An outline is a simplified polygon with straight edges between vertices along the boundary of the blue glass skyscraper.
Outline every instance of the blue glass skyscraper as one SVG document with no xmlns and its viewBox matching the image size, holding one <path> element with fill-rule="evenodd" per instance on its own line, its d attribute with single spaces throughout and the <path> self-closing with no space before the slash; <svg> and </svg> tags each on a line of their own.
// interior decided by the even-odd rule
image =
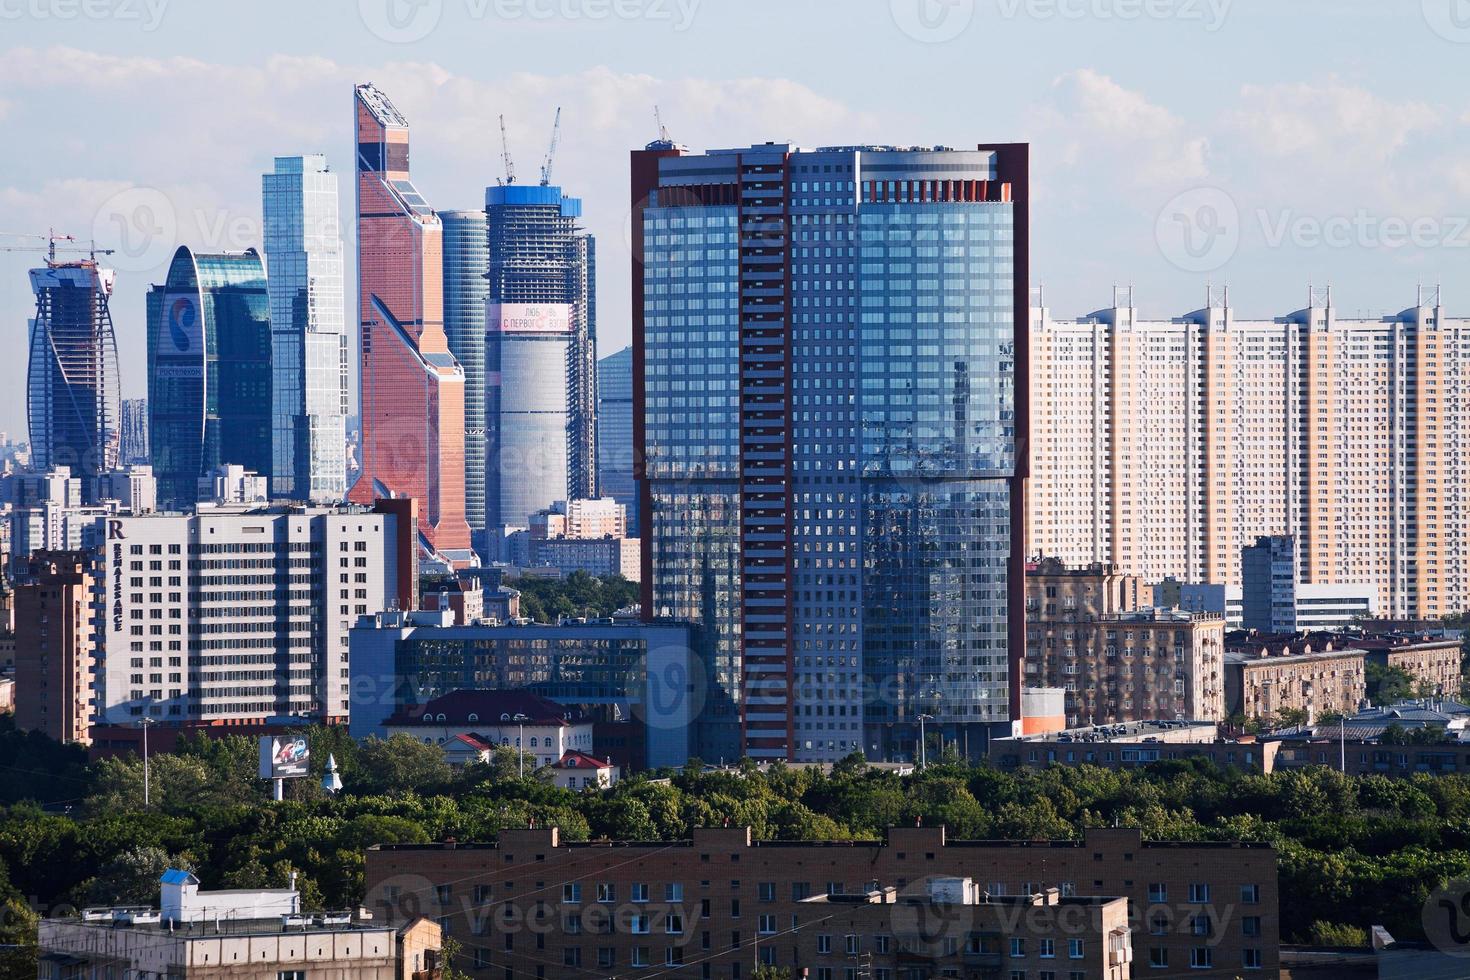
<svg viewBox="0 0 1470 980">
<path fill-rule="evenodd" d="M 774 143 L 692 156 L 662 142 L 632 155 L 635 439 L 641 464 L 644 616 L 674 616 L 701 624 L 711 683 L 700 732 L 702 754 L 821 762 L 861 750 L 871 758 L 917 757 L 920 728 L 978 756 L 987 733 L 1019 716 L 1018 658 L 1024 645 L 1024 458 L 1015 435 L 1024 429 L 1027 150 L 1018 144 L 972 150 L 843 147 L 809 150 Z"/>
<path fill-rule="evenodd" d="M 263 175 L 263 211 L 272 343 L 273 403 L 272 495 L 279 498 L 328 502 L 341 501 L 347 493 L 345 420 L 348 410 L 348 352 L 345 322 L 344 273 L 336 174 L 328 170 L 323 155 L 276 157 L 274 172 Z"/>
<path fill-rule="evenodd" d="M 598 389 L 597 443 L 599 496 L 612 497 L 626 508 L 628 519 L 628 537 L 638 537 L 638 503 L 633 475 L 634 463 L 633 428 L 633 349 L 628 347 L 597 361 Z"/>
<path fill-rule="evenodd" d="M 268 477 L 272 470 L 272 370 L 269 304 L 265 270 L 258 252 L 206 254 L 182 246 L 174 253 L 165 284 L 153 286 L 148 296 L 148 406 L 150 417 L 150 441 L 160 507 L 180 509 L 197 502 L 198 478 L 220 465 L 235 463 Z"/>
<path fill-rule="evenodd" d="M 485 365 L 486 347 L 485 317 L 489 267 L 486 216 L 484 210 L 459 210 L 438 213 L 443 226 L 443 268 L 444 328 L 449 349 L 465 372 L 465 512 L 475 546 L 483 552 L 486 547 L 485 467 L 486 451 Z"/>
</svg>

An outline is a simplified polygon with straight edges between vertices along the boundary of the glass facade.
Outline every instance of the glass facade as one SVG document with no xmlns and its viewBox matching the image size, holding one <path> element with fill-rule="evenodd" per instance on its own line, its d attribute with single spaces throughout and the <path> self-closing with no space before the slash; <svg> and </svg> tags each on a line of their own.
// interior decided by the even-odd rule
<svg viewBox="0 0 1470 980">
<path fill-rule="evenodd" d="M 43 471 L 63 465 L 82 481 L 84 501 L 96 502 L 99 476 L 117 467 L 120 441 L 119 377 L 116 345 L 109 304 L 115 274 L 91 261 L 52 264 L 29 271 L 37 313 L 31 322 L 27 382 L 27 409 L 33 468 Z"/>
<path fill-rule="evenodd" d="M 486 341 L 485 326 L 485 305 L 488 292 L 488 251 L 486 215 L 483 209 L 439 212 L 444 231 L 443 266 L 445 331 L 449 348 L 465 372 L 465 512 L 476 547 L 484 553 L 483 533 L 486 525 L 485 488 L 486 435 L 485 374 Z"/>
<path fill-rule="evenodd" d="M 628 347 L 598 361 L 598 495 L 613 498 L 625 507 L 628 521 L 628 537 L 639 537 L 638 504 L 634 481 L 632 348 Z"/>
<path fill-rule="evenodd" d="M 1008 615 L 1015 439 L 1015 210 L 992 152 L 856 148 L 804 151 L 769 145 L 690 158 L 665 155 L 641 216 L 643 401 L 653 612 L 701 623 L 713 658 L 712 707 L 732 706 L 732 725 L 705 730 L 721 748 L 810 761 L 834 760 L 860 749 L 875 759 L 916 755 L 919 717 L 953 742 L 1010 718 Z M 790 685 L 786 699 L 771 690 L 772 680 Z"/>
<path fill-rule="evenodd" d="M 174 255 L 165 284 L 152 286 L 148 298 L 148 341 L 150 441 L 160 506 L 177 510 L 197 503 L 199 478 L 220 465 L 236 463 L 267 477 L 272 473 L 272 361 L 269 302 L 265 270 L 258 252 L 207 254 L 180 247 Z"/>
<path fill-rule="evenodd" d="M 358 314 L 361 337 L 360 354 L 361 474 L 348 493 L 353 502 L 368 505 L 389 495 L 417 499 L 421 544 L 427 550 L 461 568 L 475 562 L 465 513 L 464 371 L 450 352 L 443 324 L 443 237 L 441 221 L 414 186 L 409 171 L 409 129 L 407 121 L 382 91 L 369 84 L 356 86 Z"/>
<path fill-rule="evenodd" d="M 348 410 L 348 374 L 342 245 L 340 236 L 337 175 L 328 170 L 323 155 L 276 158 L 274 172 L 263 176 L 264 237 L 270 301 L 273 371 L 273 465 L 271 491 L 273 497 L 331 503 L 346 497 L 346 417 Z"/>
</svg>

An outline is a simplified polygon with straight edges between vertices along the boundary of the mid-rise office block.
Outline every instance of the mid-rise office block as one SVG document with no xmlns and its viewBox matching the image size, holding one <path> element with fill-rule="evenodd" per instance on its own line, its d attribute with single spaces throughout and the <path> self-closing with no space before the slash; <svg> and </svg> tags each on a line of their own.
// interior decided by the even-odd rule
<svg viewBox="0 0 1470 980">
<path fill-rule="evenodd" d="M 916 757 L 921 717 L 953 744 L 983 745 L 982 730 L 1020 715 L 1019 658 L 1024 647 L 1024 501 L 1026 417 L 1027 147 L 1014 143 L 963 150 L 870 146 L 809 149 L 771 143 L 695 155 L 664 141 L 632 154 L 635 452 L 644 545 L 643 614 L 695 620 L 710 639 L 712 686 L 705 724 L 723 733 L 723 756 L 828 761 L 861 749 L 871 758 Z"/>
<path fill-rule="evenodd" d="M 332 503 L 342 502 L 346 494 L 345 422 L 348 411 L 348 353 L 343 256 L 339 216 L 337 175 L 328 169 L 324 155 L 276 157 L 273 172 L 263 175 L 263 224 L 271 323 L 273 383 L 273 459 L 271 492 L 279 499 Z"/>
<path fill-rule="evenodd" d="M 1379 589 L 1375 583 L 1346 583 L 1324 584 L 1297 583 L 1294 588 L 1294 616 L 1297 630 L 1308 632 L 1343 630 L 1359 627 L 1378 614 Z M 1181 583 L 1172 579 L 1166 579 L 1154 587 L 1155 606 L 1177 607 L 1194 612 L 1210 612 L 1225 616 L 1227 630 L 1244 628 L 1244 605 L 1241 585 Z"/>
<path fill-rule="evenodd" d="M 107 519 L 100 558 L 105 599 L 104 660 L 98 691 L 98 721 L 112 725 L 136 724 L 143 717 L 163 722 L 345 721 L 349 713 L 348 631 L 357 618 L 412 601 L 403 591 L 405 574 L 414 575 L 415 537 L 398 512 L 300 506 L 262 508 L 214 507 L 189 515 L 154 515 Z"/>
<path fill-rule="evenodd" d="M 350 726 L 354 738 L 384 733 L 388 717 L 457 690 L 524 690 L 580 711 L 604 722 L 635 720 L 645 746 L 628 759 L 639 767 L 683 766 L 694 755 L 712 759 L 693 742 L 703 703 L 703 687 L 685 682 L 700 675 L 704 664 L 691 646 L 691 632 L 686 624 L 590 623 L 453 626 L 452 611 L 389 613 L 361 618 L 351 632 L 351 669 L 354 700 Z"/>
<path fill-rule="evenodd" d="M 11 507 L 5 516 L 9 534 L 9 558 L 8 573 L 13 577 L 23 577 L 31 554 L 41 552 L 77 551 L 92 544 L 91 537 L 97 518 L 115 514 L 119 509 L 119 501 L 105 500 L 96 505 L 83 504 L 83 480 L 64 466 L 42 473 L 18 472 L 7 477 Z"/>
<path fill-rule="evenodd" d="M 465 513 L 477 551 L 487 555 L 485 491 L 486 433 L 485 373 L 486 339 L 485 322 L 489 267 L 486 214 L 483 210 L 439 211 L 443 229 L 444 328 L 449 349 L 463 369 L 465 377 Z"/>
<path fill-rule="evenodd" d="M 1378 320 L 1340 317 L 1327 290 L 1312 289 L 1306 308 L 1271 320 L 1238 319 L 1223 290 L 1214 289 L 1205 308 L 1168 320 L 1142 320 L 1125 290 L 1109 308 L 1075 320 L 1056 320 L 1045 307 L 1031 310 L 1031 383 L 1038 397 L 1030 426 L 1033 466 L 1027 510 L 1031 547 L 1075 564 L 1107 560 L 1154 582 L 1167 576 L 1198 583 L 1239 584 L 1239 550 L 1263 535 L 1294 535 L 1301 583 L 1377 583 L 1381 612 L 1394 618 L 1443 616 L 1470 606 L 1465 486 L 1470 458 L 1460 447 L 1470 370 L 1470 319 L 1446 317 L 1437 290 L 1424 290 L 1414 308 Z"/>
<path fill-rule="evenodd" d="M 464 508 L 465 465 L 465 375 L 449 349 L 443 322 L 443 245 L 441 221 L 413 185 L 409 170 L 409 127 L 406 119 L 380 89 L 369 84 L 356 86 L 354 103 L 357 156 L 356 204 L 359 292 L 358 320 L 361 332 L 361 473 L 348 496 L 360 505 L 395 496 L 416 499 L 419 525 L 426 548 L 456 565 L 470 565 L 474 560 Z"/>
<path fill-rule="evenodd" d="M 1294 538 L 1289 535 L 1259 536 L 1254 545 L 1243 548 L 1241 554 L 1242 623 L 1244 628 L 1268 634 L 1293 633 L 1298 629 L 1296 618 L 1296 591 L 1297 569 Z"/>
<path fill-rule="evenodd" d="M 103 475 L 100 480 L 99 499 L 118 501 L 119 509 L 135 515 L 150 513 L 157 510 L 157 482 L 150 465 L 142 464 L 128 464 L 123 468 Z"/>
<path fill-rule="evenodd" d="M 148 296 L 148 375 L 151 449 L 160 505 L 175 510 L 195 503 L 198 479 L 222 464 L 235 463 L 269 476 L 272 471 L 272 348 L 270 306 L 264 265 L 254 248 L 241 253 L 197 254 L 182 245 L 175 253 L 164 284 L 153 286 Z"/>
<path fill-rule="evenodd" d="M 611 497 L 624 506 L 628 515 L 628 535 L 639 537 L 638 502 L 634 477 L 633 412 L 633 348 L 627 347 L 598 361 L 598 495 Z"/>
<path fill-rule="evenodd" d="M 97 476 L 117 467 L 120 437 L 120 390 L 117 350 L 109 304 L 115 278 L 114 271 L 100 267 L 95 258 L 72 262 L 56 261 L 53 238 L 50 259 L 44 267 L 30 270 L 30 282 L 36 297 L 36 313 L 31 321 L 27 383 L 27 411 L 33 467 L 43 470 L 59 466 L 68 467 L 82 479 L 87 502 L 95 502 Z"/>
<path fill-rule="evenodd" d="M 37 731 L 60 742 L 88 743 L 93 711 L 93 673 L 97 648 L 92 608 L 94 584 L 91 553 L 84 551 L 39 551 L 28 558 L 24 580 L 15 589 L 15 722 L 20 731 Z"/>
<path fill-rule="evenodd" d="M 597 975 L 704 977 L 739 980 L 761 963 L 790 970 L 793 976 L 855 976 L 870 962 L 873 980 L 924 976 L 1001 976 L 1008 963 L 1028 977 L 1077 972 L 1086 980 L 1144 975 L 1225 978 L 1277 975 L 1280 938 L 1276 851 L 1266 844 L 1143 841 L 1137 829 L 1088 829 L 1078 841 L 965 841 L 948 839 L 944 828 L 892 828 L 883 841 L 823 842 L 754 841 L 749 828 L 695 829 L 687 842 L 569 843 L 554 827 L 503 831 L 492 844 L 381 845 L 366 852 L 366 905 L 390 924 L 429 908 L 465 951 L 460 968 L 486 979 L 535 974 L 538 965 L 552 964 L 548 976 L 599 971 Z M 901 897 L 879 916 L 861 905 L 890 887 Z M 997 906 L 1018 898 L 1008 915 L 961 901 L 980 893 Z M 992 928 L 1007 920 L 1015 924 L 998 950 Z M 484 913 L 491 900 L 513 909 L 511 916 Z M 1065 918 L 1077 932 L 1048 927 Z M 555 886 L 537 894 L 538 879 Z M 944 881 L 938 902 L 932 887 Z"/>
</svg>

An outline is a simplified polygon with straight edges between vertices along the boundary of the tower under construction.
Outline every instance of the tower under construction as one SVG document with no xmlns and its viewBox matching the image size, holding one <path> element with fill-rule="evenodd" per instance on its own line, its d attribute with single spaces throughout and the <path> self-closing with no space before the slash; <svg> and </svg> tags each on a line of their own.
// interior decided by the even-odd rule
<svg viewBox="0 0 1470 980">
<path fill-rule="evenodd" d="M 116 273 L 100 266 L 94 255 L 75 261 L 58 261 L 53 241 L 45 266 L 30 270 L 31 285 L 36 298 L 36 314 L 30 322 L 27 397 L 27 412 L 34 467 L 43 470 L 65 465 L 82 480 L 84 497 L 95 499 L 99 475 L 117 467 L 120 429 L 118 357 L 109 303 Z"/>
</svg>

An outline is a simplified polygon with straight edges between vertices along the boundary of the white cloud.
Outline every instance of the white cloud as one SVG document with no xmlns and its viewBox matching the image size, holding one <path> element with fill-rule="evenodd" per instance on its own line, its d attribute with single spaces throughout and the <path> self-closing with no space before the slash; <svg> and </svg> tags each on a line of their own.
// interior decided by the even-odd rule
<svg viewBox="0 0 1470 980">
<path fill-rule="evenodd" d="M 1183 121 L 1166 108 L 1150 101 L 1144 94 L 1126 88 L 1094 69 L 1078 69 L 1061 75 L 1053 81 L 1049 99 L 1037 109 L 1038 127 L 1036 151 L 1048 169 L 1071 169 L 1075 178 L 1084 183 L 1093 182 L 1100 171 L 1129 183 L 1141 185 L 1198 180 L 1208 175 L 1209 142 L 1203 134 L 1190 131 Z"/>
</svg>

